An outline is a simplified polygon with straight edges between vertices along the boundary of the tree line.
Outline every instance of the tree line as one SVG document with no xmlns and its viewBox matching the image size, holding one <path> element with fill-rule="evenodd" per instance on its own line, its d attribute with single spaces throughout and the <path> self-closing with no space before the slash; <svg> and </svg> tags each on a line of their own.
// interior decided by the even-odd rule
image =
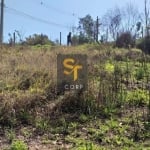
<svg viewBox="0 0 150 150">
<path fill-rule="evenodd" d="M 128 3 L 123 7 L 117 7 L 117 6 L 108 10 L 107 11 L 103 16 L 99 17 L 93 19 L 91 15 L 87 14 L 85 17 L 79 18 L 78 26 L 76 26 L 71 38 L 72 38 L 72 41 L 73 45 L 88 43 L 98 42 L 99 43 L 106 43 L 110 42 L 114 44 L 114 46 L 127 48 L 130 47 L 134 47 L 136 46 L 144 50 L 150 52 L 150 31 L 149 33 L 150 27 L 150 20 L 149 7 L 150 3 L 149 0 L 143 0 L 144 4 L 144 7 L 142 12 L 139 11 L 137 7 L 133 4 L 132 3 Z M 40 45 L 49 44 L 59 44 L 59 39 L 54 42 L 49 39 L 47 35 L 41 34 L 37 34 L 31 35 L 24 40 L 23 40 L 21 35 L 20 32 L 16 32 L 17 34 L 18 35 L 13 35 L 9 34 L 10 38 L 9 39 L 9 43 L 11 44 L 16 41 L 14 36 L 18 36 L 21 44 L 33 45 L 42 44 Z"/>
<path fill-rule="evenodd" d="M 149 36 L 150 23 L 149 12 L 149 5 L 148 0 L 144 0 L 145 4 L 145 9 L 143 12 L 139 12 L 138 8 L 134 5 L 132 3 L 128 3 L 122 8 L 117 7 L 109 9 L 99 20 L 98 22 L 98 26 L 96 26 L 97 21 L 92 18 L 90 14 L 89 14 L 84 17 L 79 19 L 79 25 L 77 28 L 77 34 L 74 35 L 73 38 L 74 41 L 78 41 L 79 45 L 88 42 L 94 42 L 95 40 L 95 35 L 98 34 L 99 36 L 99 42 L 104 43 L 110 42 L 114 42 L 118 47 L 126 47 L 130 46 L 133 47 L 135 46 L 137 41 L 144 38 L 148 38 Z M 98 28 L 98 33 L 96 29 L 96 28 Z"/>
</svg>

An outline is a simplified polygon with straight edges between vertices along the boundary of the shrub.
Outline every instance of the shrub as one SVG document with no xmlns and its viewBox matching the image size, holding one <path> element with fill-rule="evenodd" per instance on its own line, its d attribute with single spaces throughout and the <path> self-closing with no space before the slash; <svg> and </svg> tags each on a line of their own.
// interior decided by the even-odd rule
<svg viewBox="0 0 150 150">
<path fill-rule="evenodd" d="M 50 41 L 47 35 L 41 34 L 35 34 L 33 35 L 31 37 L 31 35 L 28 37 L 27 37 L 25 42 L 24 43 L 28 45 L 36 45 L 41 44 L 39 45 L 52 44 L 53 46 L 54 42 Z"/>
<path fill-rule="evenodd" d="M 129 48 L 129 46 L 134 47 L 135 45 L 134 39 L 130 32 L 125 32 L 121 33 L 118 37 L 116 41 L 116 46 L 120 48 Z"/>
<path fill-rule="evenodd" d="M 138 48 L 145 52 L 146 53 L 150 54 L 150 38 L 146 37 L 145 38 L 138 40 L 136 46 L 137 44 L 137 48 Z"/>
<path fill-rule="evenodd" d="M 11 145 L 10 150 L 28 150 L 28 146 L 22 141 L 16 140 L 18 141 L 14 141 Z"/>
<path fill-rule="evenodd" d="M 76 35 L 72 37 L 73 45 L 77 45 L 77 44 L 81 45 L 87 43 L 92 42 L 92 40 L 82 35 L 76 36 Z"/>
<path fill-rule="evenodd" d="M 91 114 L 93 115 L 96 111 L 97 113 L 97 109 L 96 105 L 97 106 L 93 93 L 91 93 L 91 95 L 87 97 L 87 93 L 79 93 L 83 91 L 81 91 L 78 93 L 74 93 L 67 95 L 65 95 L 63 99 L 58 103 L 56 107 L 52 108 L 56 111 L 61 113 L 74 114 L 74 113 L 77 114 L 91 115 Z"/>
<path fill-rule="evenodd" d="M 137 71 L 135 75 L 136 79 L 139 80 L 143 79 L 144 77 L 145 72 L 143 67 L 140 67 Z"/>
<path fill-rule="evenodd" d="M 88 117 L 86 115 L 82 114 L 79 116 L 79 121 L 82 123 L 84 123 L 88 121 Z"/>
</svg>

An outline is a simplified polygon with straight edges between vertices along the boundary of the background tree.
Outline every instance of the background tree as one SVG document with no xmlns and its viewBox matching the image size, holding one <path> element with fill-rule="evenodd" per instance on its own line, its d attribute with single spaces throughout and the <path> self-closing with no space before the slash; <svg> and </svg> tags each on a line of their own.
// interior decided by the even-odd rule
<svg viewBox="0 0 150 150">
<path fill-rule="evenodd" d="M 23 31 L 14 30 L 16 31 L 15 32 L 17 35 L 19 39 L 19 43 L 22 43 L 24 38 L 24 34 Z"/>
<path fill-rule="evenodd" d="M 140 24 L 142 21 L 141 15 L 138 10 L 136 6 L 131 3 L 127 3 L 122 12 L 123 21 L 122 23 L 123 27 L 122 31 L 125 32 L 130 32 L 136 39 L 136 33 L 141 30 L 141 24 Z"/>
<path fill-rule="evenodd" d="M 144 26 L 142 30 L 142 35 L 145 35 L 141 37 L 143 38 L 141 40 L 140 38 L 137 42 L 137 47 L 141 49 L 146 53 L 149 53 L 150 55 L 150 36 L 149 32 L 150 28 L 150 14 L 149 10 L 150 6 L 150 1 L 148 0 L 144 0 L 144 12 L 143 19 L 144 25 L 142 26 Z"/>
<path fill-rule="evenodd" d="M 122 19 L 122 15 L 120 9 L 116 7 L 116 8 L 108 10 L 107 12 L 102 19 L 102 24 L 104 28 L 107 28 L 106 30 L 107 32 L 107 29 L 108 29 L 112 39 L 115 41 L 117 39 L 117 35 L 120 29 L 120 27 Z"/>
<path fill-rule="evenodd" d="M 149 19 L 149 11 L 148 4 L 149 6 L 148 0 L 145 0 L 144 3 L 145 7 L 144 11 L 145 19 L 145 24 L 146 32 L 146 36 L 149 37 L 149 22 L 150 24 Z"/>
<path fill-rule="evenodd" d="M 79 38 L 82 39 L 84 38 L 90 40 L 88 41 L 93 41 L 94 37 L 94 32 L 95 22 L 92 17 L 88 14 L 89 15 L 87 15 L 84 17 L 79 19 L 79 24 L 78 28 L 79 34 Z"/>
<path fill-rule="evenodd" d="M 123 35 L 123 39 L 127 41 L 130 39 L 130 34 L 132 38 L 134 41 L 135 44 L 136 39 L 141 36 L 142 30 L 142 17 L 138 10 L 136 6 L 131 3 L 127 3 L 125 7 L 122 8 L 116 7 L 113 8 L 108 10 L 104 16 L 102 17 L 102 21 L 104 36 L 107 42 L 107 38 L 110 41 L 118 42 L 118 37 L 120 41 L 120 37 L 121 38 L 121 40 Z M 129 42 L 131 44 L 133 41 Z M 128 39 L 125 39 L 126 38 Z"/>
</svg>

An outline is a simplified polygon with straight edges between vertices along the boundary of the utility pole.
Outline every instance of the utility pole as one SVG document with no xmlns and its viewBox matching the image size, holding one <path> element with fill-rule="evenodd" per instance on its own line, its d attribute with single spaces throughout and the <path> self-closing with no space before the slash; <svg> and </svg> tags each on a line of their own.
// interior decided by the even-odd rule
<svg viewBox="0 0 150 150">
<path fill-rule="evenodd" d="M 16 33 L 14 31 L 13 36 L 13 44 L 15 47 L 16 41 Z"/>
<path fill-rule="evenodd" d="M 60 42 L 59 40 L 60 44 L 61 46 L 61 43 L 62 35 L 60 31 Z"/>
<path fill-rule="evenodd" d="M 99 30 L 99 20 L 97 15 L 96 26 L 96 42 L 98 42 L 98 38 Z"/>
<path fill-rule="evenodd" d="M 4 16 L 4 0 L 1 0 L 1 10 L 0 23 L 0 44 L 4 43 L 3 42 L 3 30 Z"/>
<path fill-rule="evenodd" d="M 142 25 L 142 32 L 141 30 L 142 36 L 142 40 L 144 36 L 144 29 Z"/>
<path fill-rule="evenodd" d="M 107 27 L 106 34 L 106 42 L 108 42 L 109 33 L 109 29 Z"/>
<path fill-rule="evenodd" d="M 148 24 L 149 12 L 147 6 L 148 5 L 148 1 L 146 0 L 144 2 L 145 8 L 144 12 L 145 10 L 145 23 L 146 33 L 146 37 L 150 37 L 149 36 Z"/>
<path fill-rule="evenodd" d="M 101 24 L 100 22 L 99 24 L 99 19 L 97 15 L 96 24 L 96 42 L 98 42 L 99 36 L 99 27 Z"/>
</svg>

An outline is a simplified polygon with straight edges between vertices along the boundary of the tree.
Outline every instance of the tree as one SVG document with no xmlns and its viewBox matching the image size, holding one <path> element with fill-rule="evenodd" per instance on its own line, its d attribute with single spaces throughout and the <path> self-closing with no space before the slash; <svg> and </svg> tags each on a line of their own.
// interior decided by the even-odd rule
<svg viewBox="0 0 150 150">
<path fill-rule="evenodd" d="M 136 39 L 137 34 L 140 34 L 141 28 L 142 30 L 142 26 L 141 21 L 142 23 L 141 15 L 138 10 L 136 6 L 131 3 L 127 3 L 125 7 L 122 8 L 116 7 L 112 9 L 109 9 L 103 17 L 102 19 L 103 29 L 107 38 L 109 33 L 109 39 L 112 40 L 116 41 L 117 37 L 123 33 L 128 32 L 130 32 Z"/>
<path fill-rule="evenodd" d="M 123 28 L 124 32 L 130 32 L 134 34 L 135 33 L 136 27 L 137 22 L 140 22 L 141 21 L 141 17 L 139 12 L 136 6 L 131 3 L 127 3 L 126 6 L 123 11 L 123 16 L 122 14 L 124 22 L 124 26 Z"/>
<path fill-rule="evenodd" d="M 148 0 L 145 0 L 144 3 L 145 7 L 144 11 L 145 17 L 145 24 L 146 32 L 146 36 L 149 37 L 149 27 L 148 29 L 149 21 L 149 13 L 148 4 Z"/>
<path fill-rule="evenodd" d="M 19 43 L 22 43 L 24 38 L 24 34 L 23 31 L 21 31 L 15 30 L 16 33 L 19 38 Z"/>
<path fill-rule="evenodd" d="M 142 39 L 139 39 L 137 42 L 137 47 L 141 49 L 146 53 L 150 54 L 150 32 L 149 34 L 150 26 L 150 14 L 149 10 L 150 2 L 149 0 L 144 0 L 144 15 L 143 19 L 145 32 L 145 36 L 142 36 L 142 37 Z M 142 30 L 142 34 L 143 35 L 143 28 Z"/>
<path fill-rule="evenodd" d="M 86 15 L 85 17 L 79 19 L 79 24 L 78 28 L 80 36 L 80 37 L 84 37 L 89 39 L 89 41 L 92 41 L 94 38 L 94 32 L 95 22 L 91 16 L 90 15 Z"/>
<path fill-rule="evenodd" d="M 131 3 L 127 3 L 122 12 L 122 16 L 123 20 L 122 25 L 123 27 L 122 32 L 127 32 L 131 33 L 132 37 L 134 37 L 134 41 L 135 40 L 141 35 L 142 31 L 142 18 L 140 13 L 139 12 L 137 7 Z"/>
<path fill-rule="evenodd" d="M 120 9 L 116 7 L 116 8 L 108 10 L 106 14 L 104 16 L 102 20 L 103 28 L 105 25 L 106 29 L 107 27 L 106 32 L 108 28 L 109 31 L 111 36 L 113 40 L 116 40 L 117 39 L 117 35 L 120 29 L 120 27 L 122 19 L 122 15 Z"/>
</svg>

